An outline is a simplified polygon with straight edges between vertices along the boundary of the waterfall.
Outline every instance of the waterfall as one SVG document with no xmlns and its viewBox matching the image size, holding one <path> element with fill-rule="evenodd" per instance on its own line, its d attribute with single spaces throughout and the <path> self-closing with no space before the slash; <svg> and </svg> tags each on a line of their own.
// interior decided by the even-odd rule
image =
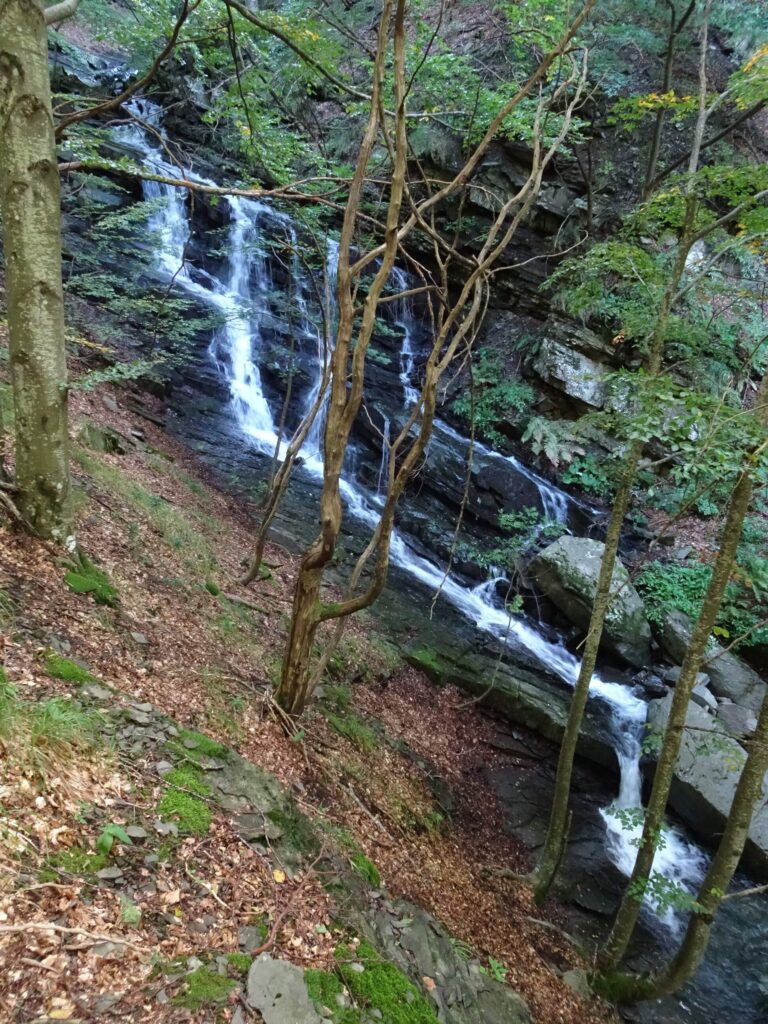
<svg viewBox="0 0 768 1024">
<path fill-rule="evenodd" d="M 331 355 L 330 346 L 335 333 L 336 314 L 335 293 L 339 254 L 339 242 L 329 236 L 326 243 L 325 288 L 328 300 L 321 320 L 316 329 L 316 360 L 315 379 L 307 394 L 303 409 L 303 417 L 309 415 L 319 396 L 324 368 Z M 325 425 L 325 409 L 323 405 L 318 411 L 310 427 L 305 443 L 305 448 L 315 456 L 319 458 L 322 448 L 322 441 Z M 329 350 L 326 352 L 326 342 Z"/>
<path fill-rule="evenodd" d="M 208 351 L 229 386 L 239 431 L 260 451 L 271 454 L 278 441 L 274 421 L 264 394 L 259 369 L 263 329 L 269 318 L 269 295 L 272 286 L 267 260 L 260 251 L 259 240 L 270 231 L 289 229 L 289 218 L 264 204 L 245 199 L 226 199 L 230 213 L 227 266 L 222 278 L 189 268 L 184 256 L 189 229 L 185 191 L 154 182 L 144 182 L 145 198 L 166 200 L 162 208 L 152 214 L 150 227 L 162 237 L 162 249 L 157 255 L 158 267 L 165 276 L 221 313 L 225 322 L 215 333 Z M 579 672 L 579 661 L 562 645 L 549 642 L 524 618 L 510 615 L 497 599 L 495 579 L 470 588 L 413 550 L 405 536 L 394 529 L 391 541 L 391 561 L 449 602 L 480 629 L 505 644 L 514 639 L 547 668 L 573 687 Z M 608 854 L 619 869 L 628 875 L 634 863 L 639 826 L 627 827 L 615 812 L 641 807 L 640 755 L 646 705 L 625 686 L 594 677 L 590 687 L 592 695 L 610 704 L 621 776 L 620 791 L 612 805 L 604 810 Z M 704 855 L 673 829 L 667 829 L 653 869 L 690 889 L 702 879 Z M 537 488 L 546 517 L 566 523 L 569 506 L 574 500 L 510 456 L 504 456 L 475 441 L 475 450 L 487 458 L 505 461 Z M 409 305 L 403 300 L 394 314 L 403 331 L 399 374 L 406 407 L 419 399 L 413 380 L 417 355 L 413 349 L 413 325 Z M 378 521 L 377 498 L 357 483 L 349 465 L 340 485 L 348 513 L 373 529 Z M 325 352 L 321 329 L 311 329 L 304 294 L 298 300 L 303 337 L 315 346 L 315 379 L 305 398 L 304 409 L 309 409 L 319 394 Z M 173 177 L 179 173 L 136 126 L 119 129 L 122 138 L 141 153 L 147 166 Z M 320 456 L 323 421 L 319 415 L 304 445 L 302 470 L 318 479 L 323 474 Z M 328 241 L 326 274 L 334 282 L 339 245 Z M 469 440 L 442 421 L 435 421 L 435 431 L 467 445 Z M 669 927 L 676 927 L 676 916 L 667 910 L 660 917 Z M 393 275 L 400 291 L 408 281 L 401 270 Z M 383 486 L 386 444 L 379 473 L 378 490 Z M 295 260 L 293 272 L 301 280 L 301 268 Z M 152 113 L 144 104 L 142 114 L 147 121 Z M 185 168 L 188 180 L 196 177 Z"/>
<path fill-rule="evenodd" d="M 389 468 L 390 448 L 390 419 L 385 416 L 383 424 L 381 458 L 377 481 L 376 496 L 381 497 L 387 484 Z"/>
</svg>

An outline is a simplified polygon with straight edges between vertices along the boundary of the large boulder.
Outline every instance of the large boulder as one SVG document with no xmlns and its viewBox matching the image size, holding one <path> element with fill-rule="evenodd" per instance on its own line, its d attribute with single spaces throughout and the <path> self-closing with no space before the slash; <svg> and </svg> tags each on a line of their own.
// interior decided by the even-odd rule
<svg viewBox="0 0 768 1024">
<path fill-rule="evenodd" d="M 539 587 L 568 618 L 582 629 L 587 629 L 595 596 L 604 548 L 604 543 L 592 539 L 563 536 L 543 550 L 531 563 L 530 572 Z M 626 568 L 617 560 L 613 575 L 612 584 L 613 597 L 606 616 L 602 642 L 605 647 L 633 666 L 641 668 L 648 665 L 650 657 L 651 632 L 642 601 L 630 581 Z"/>
<path fill-rule="evenodd" d="M 537 375 L 546 383 L 570 397 L 591 407 L 601 408 L 605 403 L 606 397 L 605 378 L 607 370 L 605 366 L 557 339 L 548 336 L 542 340 L 533 368 Z"/>
<path fill-rule="evenodd" d="M 757 713 L 761 707 L 766 684 L 757 673 L 738 658 L 711 640 L 702 668 L 709 677 L 710 690 L 719 698 L 730 700 L 735 704 Z M 692 624 L 689 618 L 681 612 L 675 611 L 664 615 L 660 627 L 655 627 L 659 644 L 674 662 L 682 664 L 692 631 Z"/>
<path fill-rule="evenodd" d="M 688 708 L 682 742 L 670 795 L 670 804 L 695 833 L 709 843 L 722 833 L 746 756 L 744 748 L 723 730 L 719 722 L 707 711 L 692 702 Z M 762 797 L 757 804 L 743 858 L 745 869 L 763 878 L 768 876 L 768 788 L 764 780 Z M 673 695 L 669 694 L 665 698 L 649 703 L 648 723 L 656 732 L 663 732 L 667 723 Z"/>
</svg>

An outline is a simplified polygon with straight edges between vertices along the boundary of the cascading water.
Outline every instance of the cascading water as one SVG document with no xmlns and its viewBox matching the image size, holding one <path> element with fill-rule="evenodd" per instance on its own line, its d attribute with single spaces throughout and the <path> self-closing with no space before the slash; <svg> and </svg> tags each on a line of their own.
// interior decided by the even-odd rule
<svg viewBox="0 0 768 1024">
<path fill-rule="evenodd" d="M 245 199 L 227 198 L 230 214 L 227 269 L 222 279 L 198 270 L 192 273 L 184 258 L 189 232 L 185 191 L 159 183 L 144 182 L 145 198 L 166 200 L 152 215 L 150 227 L 163 239 L 157 262 L 164 275 L 220 312 L 224 320 L 210 346 L 210 355 L 229 384 L 235 416 L 241 431 L 257 449 L 271 455 L 279 439 L 264 391 L 258 365 L 262 344 L 262 328 L 270 316 L 269 294 L 272 288 L 267 261 L 258 242 L 270 232 L 291 235 L 290 219 L 265 205 Z M 578 675 L 579 662 L 564 646 L 548 642 L 532 624 L 501 607 L 496 593 L 497 579 L 469 588 L 416 552 L 397 529 L 391 539 L 391 560 L 432 591 L 436 590 L 479 628 L 506 644 L 513 639 L 572 687 Z M 634 862 L 639 824 L 629 826 L 616 812 L 641 807 L 640 774 L 641 737 L 646 711 L 644 703 L 622 685 L 593 677 L 590 693 L 610 704 L 621 776 L 620 792 L 611 807 L 604 810 L 609 856 L 626 875 Z M 703 877 L 704 855 L 670 828 L 654 862 L 654 871 L 691 889 Z M 490 459 L 504 460 L 537 488 L 546 517 L 565 524 L 571 498 L 509 456 L 502 455 L 475 441 L 475 450 Z M 406 408 L 419 399 L 413 379 L 417 360 L 408 304 L 402 301 L 394 315 L 403 332 L 399 374 Z M 361 488 L 349 472 L 340 485 L 350 514 L 373 528 L 378 521 L 377 497 Z M 316 402 L 321 384 L 323 359 L 327 357 L 323 336 L 310 325 L 304 296 L 297 304 L 303 322 L 302 339 L 314 346 L 315 380 L 304 401 L 305 412 Z M 137 127 L 121 129 L 123 139 L 143 155 L 146 165 L 170 177 L 178 173 Z M 318 416 L 304 444 L 302 470 L 317 478 L 323 473 L 320 454 L 323 420 Z M 442 421 L 435 422 L 435 430 L 466 446 L 470 442 Z M 329 242 L 327 278 L 334 282 L 339 246 Z M 396 289 L 406 290 L 407 278 L 399 269 L 393 276 Z M 675 916 L 667 911 L 661 919 L 674 928 Z M 149 121 L 153 112 L 144 107 L 141 115 Z M 293 271 L 299 278 L 301 269 L 295 261 Z M 385 468 L 383 461 L 379 476 L 379 490 Z"/>
</svg>

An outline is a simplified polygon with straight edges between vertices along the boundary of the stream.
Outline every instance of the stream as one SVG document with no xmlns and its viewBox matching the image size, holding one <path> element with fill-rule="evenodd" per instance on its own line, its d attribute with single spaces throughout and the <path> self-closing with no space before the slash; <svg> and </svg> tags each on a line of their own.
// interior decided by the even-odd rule
<svg viewBox="0 0 768 1024">
<path fill-rule="evenodd" d="M 265 378 L 267 339 L 280 315 L 275 309 L 276 282 L 265 239 L 286 239 L 294 251 L 298 233 L 289 216 L 261 202 L 235 197 L 224 199 L 228 215 L 223 259 L 211 270 L 185 258 L 192 229 L 185 190 L 146 180 L 142 186 L 147 200 L 162 200 L 152 214 L 148 230 L 163 241 L 156 254 L 158 274 L 221 315 L 223 321 L 212 336 L 207 354 L 228 391 L 232 430 L 242 445 L 268 458 L 288 440 L 300 417 L 318 398 L 324 359 L 323 335 L 316 316 L 316 292 L 305 268 L 295 259 L 290 269 L 292 322 L 298 360 L 306 372 L 294 384 L 297 410 L 281 438 L 275 420 L 281 405 Z M 409 532 L 407 514 L 392 535 L 391 558 L 394 568 L 420 586 L 427 602 L 439 590 L 438 612 L 445 603 L 477 629 L 503 645 L 520 651 L 573 687 L 580 664 L 560 640 L 525 615 L 510 615 L 499 595 L 500 575 L 473 581 L 446 567 L 421 538 Z M 369 411 L 369 423 L 362 435 L 355 434 L 342 485 L 346 518 L 371 531 L 377 521 L 387 469 L 387 441 L 418 401 L 419 363 L 424 350 L 425 328 L 410 300 L 391 302 L 391 324 L 399 336 L 395 370 L 387 398 Z M 631 873 L 641 826 L 616 813 L 642 807 L 641 755 L 647 704 L 628 685 L 594 676 L 590 688 L 593 700 L 605 703 L 620 774 L 619 792 L 601 809 L 606 855 L 623 875 Z M 568 526 L 591 519 L 593 511 L 511 457 L 473 441 L 472 458 L 484 472 L 503 474 L 536 498 L 545 518 Z M 707 856 L 678 829 L 670 824 L 654 862 L 654 871 L 693 893 L 706 870 Z M 135 124 L 116 129 L 122 143 L 140 155 L 146 167 L 173 178 L 179 169 L 168 163 L 155 140 Z M 319 415 L 305 442 L 295 475 L 316 489 L 322 474 L 322 419 Z M 660 910 L 647 898 L 644 917 L 663 947 L 680 934 L 685 920 L 673 910 Z M 441 456 L 460 468 L 471 442 L 446 422 L 437 419 L 432 444 L 441 446 Z M 338 242 L 327 240 L 325 279 L 332 284 L 338 254 Z M 721 1023 L 759 1021 L 743 1004 L 737 1017 L 728 1017 L 721 1005 L 716 1012 Z M 160 130 L 160 109 L 140 100 L 140 117 Z M 400 292 L 408 286 L 408 275 L 398 267 L 391 274 L 391 292 Z M 663 1020 L 707 1020 L 700 1014 Z M 707 999 L 705 1013 L 712 1012 L 719 999 Z M 373 465 L 370 454 L 373 440 L 380 448 Z M 183 173 L 192 180 L 203 181 L 186 168 Z"/>
</svg>

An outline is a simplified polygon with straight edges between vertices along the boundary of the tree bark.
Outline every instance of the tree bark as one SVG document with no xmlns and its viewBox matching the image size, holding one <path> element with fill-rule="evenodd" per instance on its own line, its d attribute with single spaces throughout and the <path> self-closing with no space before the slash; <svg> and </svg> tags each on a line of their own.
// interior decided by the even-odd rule
<svg viewBox="0 0 768 1024">
<path fill-rule="evenodd" d="M 544 901 L 557 873 L 567 838 L 567 828 L 573 767 L 579 735 L 588 699 L 591 680 L 594 673 L 606 616 L 611 602 L 611 585 L 623 523 L 630 501 L 633 484 L 642 452 L 642 444 L 634 443 L 625 461 L 615 497 L 605 540 L 605 546 L 579 673 L 570 705 L 568 718 L 559 754 L 550 815 L 546 837 L 539 859 L 530 879 L 533 887 L 535 901 L 540 904 Z"/>
<path fill-rule="evenodd" d="M 600 960 L 605 981 L 625 953 L 635 926 L 642 902 L 641 892 L 649 877 L 664 822 L 664 814 L 684 733 L 687 709 L 698 672 L 705 657 L 707 647 L 735 561 L 745 518 L 749 509 L 753 491 L 754 461 L 751 452 L 745 459 L 740 475 L 731 494 L 720 546 L 702 608 L 691 637 L 675 689 L 661 751 L 647 808 L 641 840 L 631 878 Z M 768 426 L 768 375 L 763 378 L 757 398 L 754 413 L 762 428 Z"/>
<path fill-rule="evenodd" d="M 34 531 L 71 549 L 73 545 L 68 454 L 67 396 L 62 277 L 61 272 L 60 189 L 55 149 L 47 56 L 46 19 L 38 0 L 0 0 L 0 211 L 3 219 L 11 378 L 15 413 L 15 454 L 19 512 Z"/>
</svg>

